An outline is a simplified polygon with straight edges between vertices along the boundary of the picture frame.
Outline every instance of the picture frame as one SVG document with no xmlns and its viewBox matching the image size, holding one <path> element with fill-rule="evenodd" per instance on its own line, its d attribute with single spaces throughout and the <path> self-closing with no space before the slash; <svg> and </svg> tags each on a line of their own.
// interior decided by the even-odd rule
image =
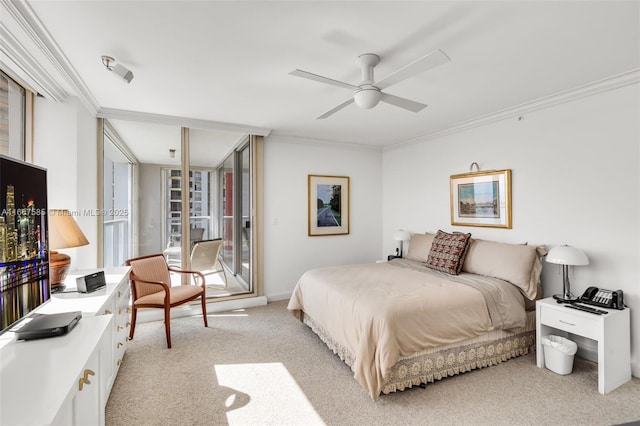
<svg viewBox="0 0 640 426">
<path fill-rule="evenodd" d="M 308 236 L 349 235 L 349 197 L 350 199 L 349 177 L 345 176 L 308 175 Z"/>
<path fill-rule="evenodd" d="M 511 169 L 483 171 L 460 174 L 450 176 L 451 225 L 486 227 L 503 228 L 512 228 L 511 194 Z"/>
</svg>

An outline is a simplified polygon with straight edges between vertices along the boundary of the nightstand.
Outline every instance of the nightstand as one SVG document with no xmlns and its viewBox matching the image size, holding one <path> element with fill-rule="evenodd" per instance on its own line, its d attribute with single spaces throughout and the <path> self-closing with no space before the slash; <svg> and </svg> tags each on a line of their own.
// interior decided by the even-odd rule
<svg viewBox="0 0 640 426">
<path fill-rule="evenodd" d="M 536 344 L 537 366 L 543 368 L 545 364 L 543 353 L 542 337 L 551 334 L 558 334 L 558 330 L 597 341 L 598 361 L 598 391 L 602 394 L 608 393 L 631 379 L 630 352 L 630 311 L 628 307 L 623 310 L 598 308 L 607 311 L 607 314 L 598 315 L 570 308 L 564 304 L 560 304 L 550 297 L 536 301 Z"/>
</svg>

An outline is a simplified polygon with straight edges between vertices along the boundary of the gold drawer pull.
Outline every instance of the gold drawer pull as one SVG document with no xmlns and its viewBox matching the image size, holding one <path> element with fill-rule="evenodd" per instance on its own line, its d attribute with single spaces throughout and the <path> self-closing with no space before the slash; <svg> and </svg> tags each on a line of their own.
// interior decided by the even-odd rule
<svg viewBox="0 0 640 426">
<path fill-rule="evenodd" d="M 132 308 L 130 307 L 128 307 L 127 310 L 128 313 L 131 313 L 132 312 Z"/>
<path fill-rule="evenodd" d="M 117 365 L 119 366 L 121 365 L 123 361 L 122 359 L 118 359 L 117 361 Z"/>
<path fill-rule="evenodd" d="M 119 307 L 118 312 L 119 315 L 123 313 L 123 309 L 121 307 L 120 309 Z"/>
<path fill-rule="evenodd" d="M 118 349 L 123 346 L 123 343 L 119 342 L 118 341 L 117 346 Z"/>
<path fill-rule="evenodd" d="M 106 314 L 110 314 L 113 313 L 109 310 L 107 309 L 106 308 L 104 313 Z"/>
<path fill-rule="evenodd" d="M 123 329 L 124 328 L 120 325 L 117 325 L 117 331 L 119 331 Z"/>
<path fill-rule="evenodd" d="M 132 338 L 128 336 L 126 338 L 127 342 L 128 341 L 132 340 Z"/>
<path fill-rule="evenodd" d="M 91 382 L 88 378 L 89 375 L 95 375 L 95 374 L 92 370 L 88 369 L 85 369 L 84 372 L 84 377 L 80 378 L 79 381 L 79 391 L 82 391 L 83 389 L 83 385 L 86 384 L 91 384 Z"/>
<path fill-rule="evenodd" d="M 120 298 L 122 296 L 122 292 L 120 291 L 118 291 L 118 296 L 116 297 Z"/>
<path fill-rule="evenodd" d="M 127 322 L 126 325 L 126 327 L 130 327 L 131 323 L 129 322 Z"/>
</svg>

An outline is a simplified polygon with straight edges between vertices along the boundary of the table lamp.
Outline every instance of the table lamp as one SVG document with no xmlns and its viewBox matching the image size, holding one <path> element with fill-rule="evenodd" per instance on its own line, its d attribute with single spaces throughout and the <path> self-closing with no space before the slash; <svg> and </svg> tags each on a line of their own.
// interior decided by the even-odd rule
<svg viewBox="0 0 640 426">
<path fill-rule="evenodd" d="M 561 246 L 553 247 L 548 253 L 546 257 L 546 262 L 562 265 L 563 277 L 563 293 L 553 295 L 554 298 L 560 302 L 565 303 L 569 303 L 575 301 L 577 298 L 571 293 L 568 267 L 571 265 L 587 265 L 589 262 L 587 256 L 580 250 L 571 246 L 565 245 Z"/>
<path fill-rule="evenodd" d="M 396 241 L 400 241 L 400 251 L 399 256 L 403 258 L 403 241 L 408 240 L 411 238 L 411 234 L 407 231 L 403 230 L 396 230 L 393 235 L 393 239 Z"/>
<path fill-rule="evenodd" d="M 59 292 L 64 289 L 64 281 L 69 270 L 71 261 L 70 256 L 60 253 L 56 250 L 83 246 L 89 244 L 88 241 L 68 209 L 51 209 L 49 212 L 48 224 L 49 222 L 50 274 L 51 293 Z"/>
</svg>

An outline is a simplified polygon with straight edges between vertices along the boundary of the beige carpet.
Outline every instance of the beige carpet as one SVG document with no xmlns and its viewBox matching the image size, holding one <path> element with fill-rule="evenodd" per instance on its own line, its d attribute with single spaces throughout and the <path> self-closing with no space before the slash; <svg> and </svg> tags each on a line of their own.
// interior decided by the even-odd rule
<svg viewBox="0 0 640 426">
<path fill-rule="evenodd" d="M 517 358 L 493 367 L 477 370 L 427 385 L 425 389 L 418 388 L 383 396 L 374 402 L 355 380 L 350 369 L 321 342 L 308 328 L 297 321 L 286 309 L 286 302 L 276 302 L 263 307 L 209 315 L 209 328 L 204 328 L 201 316 L 172 319 L 172 349 L 166 349 L 163 323 L 157 322 L 137 324 L 135 338 L 130 343 L 107 405 L 106 425 L 386 425 L 541 425 L 612 425 L 640 420 L 640 379 L 635 378 L 606 396 L 597 393 L 597 365 L 576 357 L 573 374 L 562 376 L 535 366 L 535 353 Z"/>
</svg>

